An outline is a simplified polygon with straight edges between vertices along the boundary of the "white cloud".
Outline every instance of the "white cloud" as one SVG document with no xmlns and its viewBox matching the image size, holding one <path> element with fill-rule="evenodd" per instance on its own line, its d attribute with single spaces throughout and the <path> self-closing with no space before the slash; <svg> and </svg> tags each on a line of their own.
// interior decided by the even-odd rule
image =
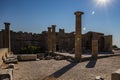
<svg viewBox="0 0 120 80">
<path fill-rule="evenodd" d="M 84 26 L 83 28 L 84 32 L 86 29 Z"/>
<path fill-rule="evenodd" d="M 95 11 L 92 11 L 92 15 L 96 14 L 95 13 Z"/>
</svg>

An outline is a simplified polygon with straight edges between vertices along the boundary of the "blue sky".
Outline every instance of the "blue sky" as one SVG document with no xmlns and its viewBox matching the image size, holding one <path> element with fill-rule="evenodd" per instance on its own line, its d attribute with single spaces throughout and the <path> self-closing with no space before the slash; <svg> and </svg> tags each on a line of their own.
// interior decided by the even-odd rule
<svg viewBox="0 0 120 80">
<path fill-rule="evenodd" d="M 96 3 L 99 1 L 97 0 L 0 0 L 0 29 L 3 29 L 4 27 L 4 22 L 10 22 L 11 24 L 11 30 L 17 31 L 21 31 L 37 33 L 42 33 L 40 32 L 48 29 L 46 28 L 54 24 L 57 25 L 57 32 L 59 28 L 64 28 L 66 32 L 70 32 L 75 31 L 75 17 L 74 12 L 77 11 L 82 11 L 85 13 L 82 17 L 82 27 L 86 30 L 83 30 L 83 33 L 90 31 L 102 32 L 109 35 L 109 34 L 113 35 L 113 44 L 115 44 L 119 46 L 120 48 L 120 42 L 119 44 L 120 38 L 120 0 L 109 0 L 109 3 L 107 3 L 104 5 Z"/>
</svg>

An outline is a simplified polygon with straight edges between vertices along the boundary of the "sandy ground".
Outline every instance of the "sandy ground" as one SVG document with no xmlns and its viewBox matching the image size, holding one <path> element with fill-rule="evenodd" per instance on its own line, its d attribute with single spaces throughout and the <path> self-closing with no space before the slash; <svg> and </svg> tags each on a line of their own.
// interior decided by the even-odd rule
<svg viewBox="0 0 120 80">
<path fill-rule="evenodd" d="M 111 73 L 117 70 L 118 69 L 120 69 L 120 56 L 112 56 L 114 57 L 103 58 L 96 60 L 92 61 L 88 61 L 77 63 L 72 63 L 68 61 L 64 60 L 57 61 L 52 59 L 53 60 L 45 60 L 35 61 L 19 62 L 19 63 L 15 65 L 15 68 L 13 72 L 14 77 L 13 75 L 14 80 L 56 80 L 54 79 L 59 80 L 95 80 L 96 75 L 97 76 L 100 76 L 104 78 L 104 80 L 111 80 Z"/>
</svg>

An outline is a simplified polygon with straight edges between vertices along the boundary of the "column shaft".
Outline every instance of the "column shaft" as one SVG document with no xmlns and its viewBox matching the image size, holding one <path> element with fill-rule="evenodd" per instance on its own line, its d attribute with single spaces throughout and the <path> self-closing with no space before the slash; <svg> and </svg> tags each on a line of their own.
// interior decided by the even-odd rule
<svg viewBox="0 0 120 80">
<path fill-rule="evenodd" d="M 92 40 L 92 55 L 93 57 L 97 57 L 98 53 L 98 40 Z"/>
<path fill-rule="evenodd" d="M 5 25 L 5 47 L 8 48 L 9 53 L 11 51 L 11 47 L 10 34 L 10 23 L 4 23 Z"/>
<path fill-rule="evenodd" d="M 56 50 L 56 32 L 54 31 L 56 31 L 55 27 L 56 29 L 56 25 L 52 25 L 52 49 L 54 53 Z"/>
<path fill-rule="evenodd" d="M 82 24 L 81 15 L 84 13 L 82 12 L 75 12 L 76 17 L 76 21 L 75 34 L 75 56 L 76 60 L 80 61 L 79 60 L 81 59 L 82 49 L 82 30 L 81 32 L 82 28 L 81 30 L 82 26 L 81 22 Z"/>
</svg>

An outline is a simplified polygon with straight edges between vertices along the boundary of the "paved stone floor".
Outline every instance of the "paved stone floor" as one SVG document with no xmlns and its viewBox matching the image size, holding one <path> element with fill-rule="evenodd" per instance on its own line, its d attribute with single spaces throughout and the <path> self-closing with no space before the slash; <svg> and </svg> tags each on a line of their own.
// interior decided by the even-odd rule
<svg viewBox="0 0 120 80">
<path fill-rule="evenodd" d="M 58 61 L 51 59 L 52 60 L 47 60 L 33 61 L 19 62 L 19 63 L 15 65 L 15 68 L 13 72 L 14 77 L 13 75 L 14 80 L 94 80 L 96 76 L 100 76 L 104 78 L 106 80 L 111 80 L 111 74 L 112 72 L 118 70 L 116 69 L 120 69 L 120 56 L 112 56 L 110 57 L 102 58 L 92 61 L 86 61 L 78 63 L 72 63 L 68 61 L 64 60 L 60 60 Z"/>
</svg>

